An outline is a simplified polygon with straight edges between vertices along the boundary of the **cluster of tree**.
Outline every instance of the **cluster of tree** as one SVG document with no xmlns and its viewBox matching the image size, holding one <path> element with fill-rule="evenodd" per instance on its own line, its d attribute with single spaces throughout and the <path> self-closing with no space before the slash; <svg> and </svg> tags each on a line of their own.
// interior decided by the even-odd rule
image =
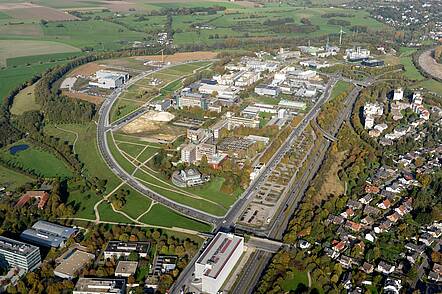
<svg viewBox="0 0 442 294">
<path fill-rule="evenodd" d="M 225 11 L 227 7 L 215 5 L 217 6 L 203 7 L 184 7 L 168 8 L 164 8 L 160 10 L 160 14 L 163 15 L 183 15 L 200 14 L 204 13 L 210 15 L 217 14 L 217 12 Z"/>
<path fill-rule="evenodd" d="M 322 18 L 326 18 L 341 17 L 348 17 L 346 18 L 354 17 L 354 14 L 347 13 L 341 12 L 328 12 L 330 13 L 325 13 L 321 15 Z"/>
<path fill-rule="evenodd" d="M 157 293 L 165 293 L 173 283 L 175 279 L 186 266 L 190 259 L 195 255 L 198 250 L 199 244 L 188 238 L 178 238 L 168 234 L 160 230 L 148 229 L 144 229 L 136 227 L 112 225 L 113 226 L 103 225 L 90 225 L 89 229 L 91 230 L 89 238 L 82 241 L 81 244 L 87 247 L 90 252 L 94 252 L 104 249 L 108 241 L 113 240 L 117 240 L 125 242 L 130 241 L 150 241 L 152 250 L 147 258 L 139 258 L 134 255 L 128 257 L 130 260 L 139 261 L 138 274 L 130 279 L 135 280 L 141 284 L 140 288 L 135 289 L 135 293 L 142 293 L 144 282 L 146 277 L 140 274 L 141 270 L 148 269 L 153 260 L 155 254 L 175 255 L 178 257 L 177 268 L 170 273 L 160 275 Z M 80 272 L 80 276 L 89 276 L 112 277 L 115 270 L 116 261 L 112 259 L 108 259 L 93 265 L 89 268 L 85 268 Z"/>
<path fill-rule="evenodd" d="M 301 119 L 300 117 L 295 117 L 290 123 L 290 124 L 281 131 L 275 138 L 270 145 L 262 155 L 260 159 L 260 162 L 267 163 L 273 156 L 280 147 L 282 144 L 289 136 L 293 129 L 293 128 L 297 126 Z"/>
<path fill-rule="evenodd" d="M 346 106 L 344 102 L 348 96 L 348 91 L 344 91 L 332 99 L 328 101 L 323 105 L 319 114 L 317 118 L 318 125 L 324 130 L 329 131 L 333 129 L 336 119 L 339 115 L 344 107 Z"/>
<path fill-rule="evenodd" d="M 115 209 L 120 210 L 123 208 L 126 203 L 126 197 L 130 195 L 130 191 L 127 189 L 120 189 L 110 196 L 109 200 L 112 204 Z"/>
<path fill-rule="evenodd" d="M 0 148 L 4 146 L 8 145 L 22 138 L 23 134 L 20 130 L 10 123 L 8 110 L 3 107 L 5 106 L 1 106 L 0 109 Z"/>
<path fill-rule="evenodd" d="M 331 166 L 337 162 L 341 163 L 342 168 L 338 173 L 340 180 L 350 182 L 346 195 L 352 195 L 359 192 L 351 188 L 355 185 L 362 185 L 374 167 L 372 163 L 378 162 L 373 149 L 358 138 L 349 125 L 345 124 L 340 131 L 337 141 L 333 143 L 329 154 L 321 169 L 308 189 L 302 203 L 290 222 L 283 241 L 294 245 L 300 237 L 313 243 L 317 241 L 323 243 L 331 242 L 335 237 L 335 228 L 328 228 L 323 224 L 330 213 L 335 214 L 344 210 L 349 197 L 344 195 L 337 195 L 327 192 L 328 194 L 318 198 L 319 192 L 324 184 L 324 179 L 330 171 Z M 321 246 L 314 246 L 307 255 L 304 251 L 288 252 L 283 250 L 276 254 L 261 281 L 256 293 L 280 293 L 285 280 L 290 279 L 296 274 L 305 274 L 308 270 L 316 286 L 321 288 L 328 293 L 341 293 L 342 289 L 338 282 L 343 270 L 340 264 L 334 262 L 323 253 Z M 350 255 L 360 256 L 361 252 L 355 246 Z M 361 278 L 358 269 L 354 273 L 357 279 Z M 339 155 L 344 152 L 345 158 Z"/>
<path fill-rule="evenodd" d="M 332 19 L 334 18 L 327 20 L 327 24 L 333 25 L 344 26 L 350 26 L 351 24 L 352 23 L 346 20 L 338 19 Z"/>
<path fill-rule="evenodd" d="M 49 199 L 44 209 L 38 209 L 35 201 L 29 201 L 29 203 L 22 207 L 17 207 L 15 204 L 17 197 L 4 197 L 0 203 L 0 227 L 2 232 L 7 232 L 10 234 L 18 234 L 30 227 L 37 221 L 41 219 L 45 219 L 51 221 L 55 220 L 60 217 L 69 217 L 73 215 L 73 209 L 65 204 L 63 200 L 66 196 L 66 182 L 53 181 L 51 184 L 52 185 L 52 189 L 49 194 L 50 194 Z M 33 184 L 27 184 L 18 191 L 30 190 L 34 189 Z M 42 183 L 37 183 L 34 185 L 39 185 Z"/>
<path fill-rule="evenodd" d="M 413 213 L 413 217 L 418 224 L 422 225 L 426 225 L 431 223 L 434 221 L 440 221 L 442 218 L 442 200 L 440 196 L 442 193 L 442 170 L 440 169 L 432 174 L 425 174 L 419 175 L 418 179 L 422 186 L 423 187 L 415 187 L 411 193 L 411 197 L 413 198 L 413 205 L 414 209 Z"/>
<path fill-rule="evenodd" d="M 442 63 L 442 46 L 439 46 L 435 48 L 434 53 L 434 57 L 437 62 Z"/>
<path fill-rule="evenodd" d="M 285 25 L 289 23 L 294 23 L 294 19 L 291 17 L 286 17 L 286 18 L 268 19 L 263 22 L 263 25 L 272 26 L 280 26 Z"/>
<path fill-rule="evenodd" d="M 285 24 L 287 25 L 279 26 L 274 26 L 272 27 L 272 31 L 276 33 L 300 33 L 305 34 L 314 32 L 320 29 L 318 25 L 306 24 L 300 24 L 302 25 L 294 24 Z"/>
</svg>

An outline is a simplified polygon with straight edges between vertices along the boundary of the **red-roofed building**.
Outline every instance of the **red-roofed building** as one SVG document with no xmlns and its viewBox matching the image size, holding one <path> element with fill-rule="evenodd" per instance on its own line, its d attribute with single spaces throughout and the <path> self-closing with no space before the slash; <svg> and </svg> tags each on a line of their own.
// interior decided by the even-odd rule
<svg viewBox="0 0 442 294">
<path fill-rule="evenodd" d="M 49 194 L 45 191 L 28 191 L 20 197 L 16 204 L 17 207 L 22 207 L 26 204 L 32 199 L 36 199 L 38 202 L 37 207 L 42 210 L 45 206 L 49 198 Z"/>
<path fill-rule="evenodd" d="M 391 204 L 390 200 L 387 199 L 377 205 L 379 208 L 384 209 L 388 209 L 391 205 Z"/>
</svg>

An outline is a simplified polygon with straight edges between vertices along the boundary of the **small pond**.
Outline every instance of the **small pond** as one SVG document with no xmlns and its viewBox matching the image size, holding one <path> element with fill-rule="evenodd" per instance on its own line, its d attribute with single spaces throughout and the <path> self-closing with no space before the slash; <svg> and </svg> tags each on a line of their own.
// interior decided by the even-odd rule
<svg viewBox="0 0 442 294">
<path fill-rule="evenodd" d="M 22 151 L 23 151 L 29 148 L 29 145 L 25 144 L 19 144 L 21 145 L 16 145 L 11 147 L 9 150 L 10 154 L 14 155 L 19 152 Z"/>
</svg>

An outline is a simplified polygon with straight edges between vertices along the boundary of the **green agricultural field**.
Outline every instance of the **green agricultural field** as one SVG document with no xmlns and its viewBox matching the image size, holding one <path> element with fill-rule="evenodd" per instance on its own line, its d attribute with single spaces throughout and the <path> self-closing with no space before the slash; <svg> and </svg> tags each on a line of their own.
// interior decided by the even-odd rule
<svg viewBox="0 0 442 294">
<path fill-rule="evenodd" d="M 12 41 L 8 40 L 0 40 L 0 65 L 6 65 L 6 60 L 10 58 L 16 57 L 29 56 L 43 54 L 57 53 L 76 52 L 80 51 L 78 48 L 65 44 L 58 42 L 47 41 L 27 40 L 16 40 Z"/>
<path fill-rule="evenodd" d="M 138 41 L 143 40 L 145 34 L 128 30 L 128 29 L 120 25 L 105 21 L 99 20 L 90 20 L 86 21 L 56 22 L 51 22 L 43 27 L 44 38 L 50 40 L 56 40 L 80 48 L 91 47 L 103 50 L 113 50 L 121 48 L 128 45 L 132 41 Z"/>
<path fill-rule="evenodd" d="M 14 190 L 19 187 L 22 186 L 27 183 L 33 182 L 35 180 L 30 177 L 21 173 L 12 170 L 7 168 L 0 165 L 0 187 L 5 187 L 9 190 Z"/>
<path fill-rule="evenodd" d="M 15 115 L 20 115 L 27 111 L 36 111 L 40 110 L 41 106 L 35 102 L 34 90 L 35 84 L 34 84 L 30 86 L 29 86 L 22 90 L 14 97 L 13 104 L 10 110 L 11 113 Z"/>
<path fill-rule="evenodd" d="M 26 82 L 36 75 L 45 72 L 49 68 L 55 65 L 65 63 L 63 62 L 58 62 L 50 64 L 39 64 L 31 66 L 26 66 L 8 67 L 0 70 L 0 97 L 2 98 L 6 96 L 14 89 L 21 84 Z M 0 104 L 2 101 L 0 99 Z"/>
<path fill-rule="evenodd" d="M 148 213 L 139 220 L 146 224 L 155 225 L 169 227 L 179 227 L 183 228 L 190 229 L 201 232 L 210 232 L 212 228 L 210 225 L 191 219 L 179 214 L 168 208 L 159 204 L 155 204 Z"/>
<path fill-rule="evenodd" d="M 64 163 L 54 155 L 44 150 L 31 146 L 26 150 L 18 152 L 14 155 L 10 154 L 9 149 L 10 145 L 8 148 L 3 148 L 0 152 L 0 156 L 5 160 L 13 162 L 22 167 L 23 169 L 35 172 L 43 177 L 69 177 L 73 174 Z M 26 142 L 22 142 L 22 144 L 27 144 Z M 17 143 L 17 145 L 21 143 Z"/>
<path fill-rule="evenodd" d="M 60 53 L 48 54 L 29 56 L 9 58 L 7 60 L 7 66 L 11 67 L 15 66 L 28 65 L 48 63 L 54 63 L 58 61 L 63 61 L 71 59 L 77 57 L 85 55 L 85 52 L 72 52 L 68 53 Z"/>
</svg>

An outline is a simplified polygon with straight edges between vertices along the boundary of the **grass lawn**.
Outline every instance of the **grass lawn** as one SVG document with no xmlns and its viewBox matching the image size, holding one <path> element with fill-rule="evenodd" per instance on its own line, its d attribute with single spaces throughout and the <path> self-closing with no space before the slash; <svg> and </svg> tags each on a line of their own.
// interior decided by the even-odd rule
<svg viewBox="0 0 442 294">
<path fill-rule="evenodd" d="M 9 190 L 14 190 L 19 187 L 22 186 L 27 183 L 35 181 L 31 177 L 4 167 L 0 165 L 0 187 L 5 187 Z"/>
<path fill-rule="evenodd" d="M 63 178 L 72 176 L 72 173 L 64 163 L 54 155 L 44 150 L 40 149 L 36 147 L 31 146 L 27 149 L 19 152 L 14 155 L 10 154 L 9 148 L 4 148 L 0 151 L 0 155 L 3 159 L 17 163 L 21 167 L 26 170 L 32 171 L 38 174 L 43 177 L 61 177 Z M 26 142 L 22 142 L 22 144 L 27 144 Z M 18 143 L 14 145 L 19 145 Z"/>
<path fill-rule="evenodd" d="M 143 140 L 142 138 L 122 133 L 115 132 L 113 135 L 115 140 L 117 141 L 121 141 L 134 143 L 138 144 L 147 145 L 154 147 L 161 147 L 161 144 L 148 142 Z"/>
<path fill-rule="evenodd" d="M 103 221 L 113 222 L 122 223 L 132 224 L 132 221 L 127 218 L 123 215 L 113 211 L 111 205 L 108 203 L 104 201 L 98 207 L 99 214 L 100 216 L 100 220 Z"/>
<path fill-rule="evenodd" d="M 350 92 L 353 87 L 354 86 L 350 83 L 349 83 L 342 81 L 338 81 L 332 91 L 330 100 L 331 99 L 333 99 L 341 94 L 341 93 L 346 92 Z"/>
<path fill-rule="evenodd" d="M 118 163 L 126 172 L 131 173 L 135 170 L 135 166 L 126 159 L 120 152 L 113 141 L 112 137 L 111 132 L 107 132 L 107 138 L 109 149 L 111 153 L 114 158 Z"/>
<path fill-rule="evenodd" d="M 229 195 L 224 193 L 220 191 L 220 189 L 225 179 L 220 177 L 217 177 L 212 179 L 204 185 L 190 188 L 183 189 L 197 195 L 201 196 L 205 198 L 216 202 L 222 205 L 227 209 L 235 202 L 237 198 L 242 192 L 242 188 L 237 188 L 233 195 Z"/>
<path fill-rule="evenodd" d="M 124 99 L 118 99 L 114 105 L 112 107 L 110 115 L 110 121 L 113 122 L 125 116 L 139 108 L 143 103 L 142 101 L 139 102 L 126 100 Z"/>
<path fill-rule="evenodd" d="M 131 217 L 135 219 L 149 208 L 151 204 L 151 200 L 149 198 L 142 195 L 138 192 L 134 190 L 130 187 L 127 185 L 125 185 L 121 188 L 130 191 L 129 195 L 125 198 L 126 202 L 122 209 L 122 211 L 126 213 Z"/>
<path fill-rule="evenodd" d="M 306 272 L 301 272 L 297 271 L 293 273 L 293 276 L 288 278 L 283 281 L 281 286 L 285 291 L 296 290 L 296 289 L 300 283 L 305 284 L 303 285 L 308 286 L 308 277 Z"/>
<path fill-rule="evenodd" d="M 405 70 L 404 75 L 407 79 L 418 81 L 424 80 L 425 78 L 426 77 L 422 76 L 418 69 L 414 66 L 411 56 L 403 56 L 405 57 L 400 57 L 400 63 L 404 65 Z"/>
<path fill-rule="evenodd" d="M 207 212 L 216 215 L 220 216 L 224 215 L 228 210 L 221 205 L 217 205 L 213 203 L 181 194 L 177 193 L 176 190 L 180 190 L 176 187 L 168 186 L 142 171 L 138 170 L 135 174 L 135 176 L 143 181 L 142 183 L 146 186 L 160 194 L 174 201 L 190 206 L 199 210 Z M 161 187 L 150 185 L 150 183 L 160 186 Z M 167 190 L 172 189 L 173 191 Z M 204 198 L 206 197 L 200 195 Z"/>
<path fill-rule="evenodd" d="M 22 90 L 14 97 L 13 104 L 10 110 L 11 113 L 15 115 L 20 115 L 27 111 L 36 111 L 40 110 L 41 106 L 35 102 L 34 90 L 35 84 L 32 85 L 27 87 Z"/>
<path fill-rule="evenodd" d="M 137 145 L 129 143 L 117 143 L 117 144 L 120 149 L 133 157 L 137 157 L 138 155 L 145 147 L 141 145 Z"/>
<path fill-rule="evenodd" d="M 442 96 L 442 83 L 432 79 L 427 79 L 427 80 L 417 83 L 415 86 L 420 88 L 421 87 L 426 89 L 431 92 L 433 92 L 441 96 Z"/>
<path fill-rule="evenodd" d="M 140 219 L 143 223 L 154 225 L 170 227 L 179 227 L 198 231 L 203 232 L 211 232 L 211 226 L 207 224 L 188 218 L 164 206 L 157 204 L 155 204 L 149 212 Z"/>
<path fill-rule="evenodd" d="M 78 133 L 78 141 L 76 142 L 75 149 L 79 157 L 80 161 L 84 163 L 86 173 L 90 176 L 107 180 L 106 191 L 110 192 L 122 182 L 114 175 L 100 156 L 96 140 L 96 125 L 92 121 L 91 123 L 82 125 L 78 124 L 59 125 L 63 128 Z M 73 134 L 66 132 L 60 132 L 56 130 L 59 134 L 59 138 L 72 142 Z M 50 132 L 54 131 L 52 126 L 50 128 Z"/>
<path fill-rule="evenodd" d="M 138 157 L 138 161 L 143 162 L 144 162 L 149 159 L 160 150 L 157 148 L 152 148 L 150 147 L 143 151 L 143 153 Z"/>
<path fill-rule="evenodd" d="M 87 191 L 83 193 L 80 191 L 75 189 L 75 187 L 70 187 L 71 191 L 70 191 L 67 199 L 67 203 L 73 205 L 76 209 L 75 217 L 82 218 L 91 219 L 91 220 L 95 219 L 95 214 L 93 208 L 94 206 L 101 198 L 91 191 Z"/>
</svg>

